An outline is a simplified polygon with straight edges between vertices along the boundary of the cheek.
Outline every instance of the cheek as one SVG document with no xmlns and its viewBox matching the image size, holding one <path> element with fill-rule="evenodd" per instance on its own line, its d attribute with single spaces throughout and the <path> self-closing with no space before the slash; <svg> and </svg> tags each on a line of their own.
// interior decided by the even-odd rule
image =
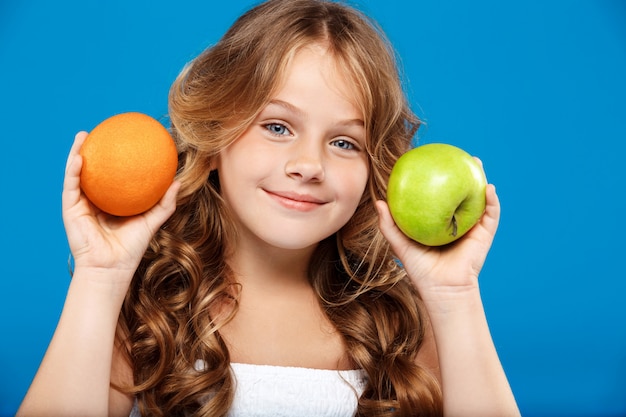
<svg viewBox="0 0 626 417">
<path fill-rule="evenodd" d="M 362 198 L 362 197 L 368 182 L 369 172 L 367 166 L 359 166 L 344 173 L 342 182 L 346 198 L 350 201 L 355 210 Z"/>
<path fill-rule="evenodd" d="M 265 150 L 263 147 L 255 146 L 254 141 L 246 140 L 246 137 L 242 137 L 219 155 L 217 164 L 219 172 L 232 177 L 225 180 L 235 182 L 244 182 L 266 174 L 268 170 L 276 165 L 272 159 L 273 155 Z"/>
</svg>

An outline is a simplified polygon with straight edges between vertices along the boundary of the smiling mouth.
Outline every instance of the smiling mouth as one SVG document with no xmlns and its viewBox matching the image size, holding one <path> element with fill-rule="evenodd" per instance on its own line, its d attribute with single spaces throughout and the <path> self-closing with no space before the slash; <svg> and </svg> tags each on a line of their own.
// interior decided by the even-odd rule
<svg viewBox="0 0 626 417">
<path fill-rule="evenodd" d="M 320 199 L 309 195 L 290 192 L 280 192 L 264 190 L 271 198 L 286 208 L 299 211 L 310 211 L 320 207 L 326 203 L 326 201 Z"/>
</svg>

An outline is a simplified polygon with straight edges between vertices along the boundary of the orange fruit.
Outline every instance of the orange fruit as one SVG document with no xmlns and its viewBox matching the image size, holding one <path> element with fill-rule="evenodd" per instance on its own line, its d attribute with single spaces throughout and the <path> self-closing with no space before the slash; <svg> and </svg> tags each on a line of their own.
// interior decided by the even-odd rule
<svg viewBox="0 0 626 417">
<path fill-rule="evenodd" d="M 84 160 L 80 178 L 82 191 L 94 205 L 103 211 L 116 216 L 129 216 L 143 213 L 152 207 L 159 201 L 173 181 L 177 168 L 178 157 L 175 144 L 167 129 L 159 122 L 146 114 L 135 112 L 115 115 L 101 122 L 90 133 L 79 151 Z"/>
</svg>

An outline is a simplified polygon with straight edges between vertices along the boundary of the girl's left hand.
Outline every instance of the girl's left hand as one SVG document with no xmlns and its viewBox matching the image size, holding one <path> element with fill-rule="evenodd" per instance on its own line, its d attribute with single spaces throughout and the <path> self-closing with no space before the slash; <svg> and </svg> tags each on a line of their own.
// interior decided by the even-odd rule
<svg viewBox="0 0 626 417">
<path fill-rule="evenodd" d="M 396 225 L 390 213 L 387 203 L 379 200 L 376 204 L 379 215 L 379 226 L 382 233 L 390 244 L 392 249 L 404 267 L 409 277 L 419 291 L 424 301 L 436 301 L 458 296 L 468 290 L 474 290 L 478 288 L 478 277 L 494 238 L 498 226 L 500 214 L 500 203 L 494 185 L 488 184 L 486 191 L 486 209 L 481 219 L 467 234 L 455 242 L 441 247 L 430 247 L 422 245 L 408 238 Z"/>
</svg>

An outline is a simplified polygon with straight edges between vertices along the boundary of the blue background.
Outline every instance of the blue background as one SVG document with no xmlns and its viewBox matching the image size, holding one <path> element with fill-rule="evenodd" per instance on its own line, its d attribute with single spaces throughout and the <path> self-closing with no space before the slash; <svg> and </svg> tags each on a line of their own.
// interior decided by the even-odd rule
<svg viewBox="0 0 626 417">
<path fill-rule="evenodd" d="M 482 158 L 490 181 L 497 185 L 503 208 L 501 227 L 481 278 L 483 296 L 493 336 L 524 416 L 626 416 L 626 275 L 624 271 L 626 99 L 626 3 L 619 1 L 458 1 L 360 0 L 356 4 L 379 21 L 400 53 L 411 104 L 427 124 L 420 132 L 421 143 L 442 141 L 455 144 Z M 2 301 L 0 305 L 0 416 L 12 416 L 33 377 L 55 327 L 69 281 L 67 266 L 68 249 L 61 220 L 60 197 L 66 155 L 77 130 L 90 130 L 105 117 L 125 111 L 142 111 L 158 118 L 166 114 L 167 88 L 183 65 L 219 37 L 252 2 L 165 1 L 30 1 L 4 0 L 0 2 L 0 134 L 2 138 Z"/>
</svg>

